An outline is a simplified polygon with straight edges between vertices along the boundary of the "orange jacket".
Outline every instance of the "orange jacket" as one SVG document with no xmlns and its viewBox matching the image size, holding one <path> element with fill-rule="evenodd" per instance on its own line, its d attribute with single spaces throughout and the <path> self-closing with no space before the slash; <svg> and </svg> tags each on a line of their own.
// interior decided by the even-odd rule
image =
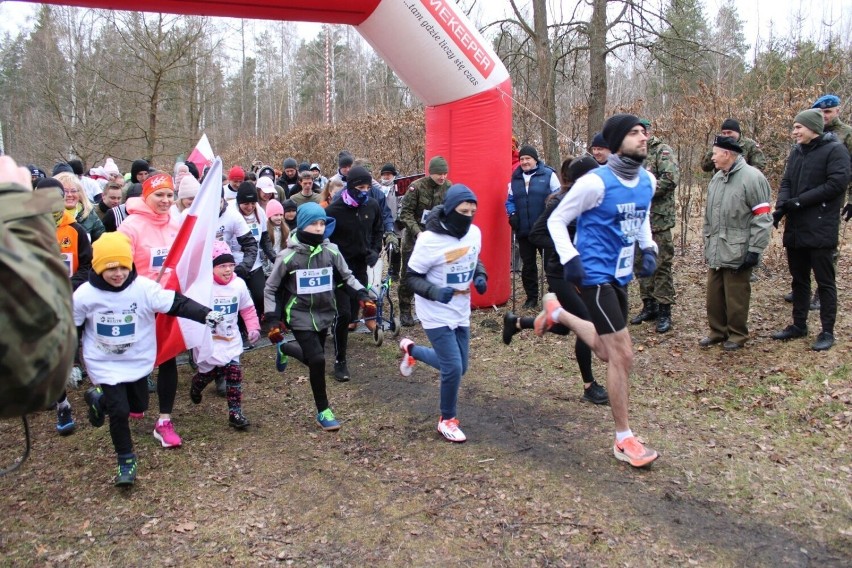
<svg viewBox="0 0 852 568">
<path fill-rule="evenodd" d="M 88 273 L 91 267 L 92 251 L 88 236 L 84 229 L 76 221 L 73 210 L 65 210 L 56 228 L 56 235 L 62 256 L 68 270 L 68 274 L 74 289 L 88 280 Z"/>
</svg>

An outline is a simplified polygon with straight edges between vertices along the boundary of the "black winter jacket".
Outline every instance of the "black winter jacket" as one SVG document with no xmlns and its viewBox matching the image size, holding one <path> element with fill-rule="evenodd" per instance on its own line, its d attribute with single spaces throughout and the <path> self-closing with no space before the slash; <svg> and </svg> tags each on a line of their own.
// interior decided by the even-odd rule
<svg viewBox="0 0 852 568">
<path fill-rule="evenodd" d="M 784 247 L 796 249 L 807 248 L 835 248 L 838 243 L 839 216 L 850 174 L 850 158 L 847 149 L 837 141 L 823 135 L 806 145 L 796 144 L 789 154 L 775 209 L 783 208 L 787 201 L 799 204 L 791 210 L 787 209 L 783 243 Z"/>
<path fill-rule="evenodd" d="M 361 205 L 356 208 L 347 205 L 342 198 L 333 200 L 326 210 L 326 215 L 335 219 L 336 223 L 329 240 L 337 246 L 349 266 L 354 272 L 366 268 L 368 255 L 373 256 L 377 259 L 382 247 L 383 223 L 380 207 L 376 200 L 369 198 Z"/>
<path fill-rule="evenodd" d="M 545 208 L 543 212 L 535 222 L 528 236 L 529 241 L 535 246 L 544 250 L 545 266 L 545 273 L 547 277 L 563 279 L 563 268 L 548 229 L 547 222 L 552 213 L 567 193 L 564 193 L 548 199 L 545 204 Z M 569 236 L 573 241 L 576 231 L 576 219 L 568 226 Z"/>
</svg>

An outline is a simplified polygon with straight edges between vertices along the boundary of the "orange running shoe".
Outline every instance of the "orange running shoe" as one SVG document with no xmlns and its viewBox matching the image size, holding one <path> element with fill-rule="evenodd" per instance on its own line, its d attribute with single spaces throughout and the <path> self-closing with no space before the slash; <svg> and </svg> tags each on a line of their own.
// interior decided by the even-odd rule
<svg viewBox="0 0 852 568">
<path fill-rule="evenodd" d="M 649 465 L 658 458 L 658 453 L 654 450 L 650 448 L 646 448 L 635 436 L 631 436 L 620 442 L 615 442 L 613 449 L 614 456 L 619 460 L 627 462 L 632 466 L 638 468 L 644 467 Z"/>
</svg>

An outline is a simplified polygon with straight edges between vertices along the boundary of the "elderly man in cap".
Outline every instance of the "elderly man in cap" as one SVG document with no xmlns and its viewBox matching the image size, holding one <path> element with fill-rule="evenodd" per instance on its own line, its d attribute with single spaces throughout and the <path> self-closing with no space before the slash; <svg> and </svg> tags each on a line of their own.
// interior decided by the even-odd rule
<svg viewBox="0 0 852 568">
<path fill-rule="evenodd" d="M 742 155 L 747 164 L 757 168 L 762 171 L 765 166 L 765 156 L 755 141 L 741 135 L 741 128 L 739 122 L 733 118 L 728 118 L 722 123 L 719 135 L 723 136 L 733 138 L 743 150 Z M 712 160 L 713 152 L 712 147 L 703 158 L 701 167 L 704 172 L 712 172 L 716 169 Z"/>
<path fill-rule="evenodd" d="M 792 279 L 793 297 L 792 324 L 772 335 L 773 339 L 787 340 L 806 336 L 811 287 L 810 272 L 814 272 L 820 301 L 820 319 L 822 330 L 811 348 L 817 352 L 831 349 L 835 339 L 833 334 L 837 307 L 837 298 L 833 257 L 838 244 L 839 215 L 850 176 L 850 154 L 843 145 L 832 137 L 824 135 L 824 122 L 822 113 L 816 109 L 808 109 L 795 116 L 792 133 L 796 143 L 789 155 L 773 215 L 776 228 L 782 218 L 786 217 L 783 240 Z"/>
<path fill-rule="evenodd" d="M 538 217 L 544 212 L 546 198 L 560 189 L 561 185 L 558 177 L 554 170 L 539 160 L 536 149 L 530 145 L 522 145 L 519 150 L 519 165 L 512 174 L 508 189 L 508 196 L 505 205 L 510 225 L 515 234 L 522 265 L 521 273 L 523 286 L 526 294 L 526 301 L 523 306 L 524 310 L 537 308 L 539 297 L 539 287 L 537 265 L 537 258 L 540 253 L 543 258 L 543 267 L 546 263 L 546 249 L 537 248 L 529 241 L 529 234 Z"/>
<path fill-rule="evenodd" d="M 544 309 L 535 320 L 535 333 L 540 336 L 557 322 L 574 331 L 607 366 L 607 388 L 616 431 L 613 452 L 615 457 L 635 467 L 649 466 L 658 456 L 656 451 L 644 445 L 631 431 L 628 420 L 629 373 L 633 365 L 632 341 L 627 328 L 628 302 L 627 285 L 633 276 L 633 262 L 637 241 L 642 255 L 641 277 L 651 276 L 656 268 L 657 247 L 651 235 L 650 209 L 656 183 L 654 176 L 642 167 L 647 155 L 647 132 L 637 116 L 618 113 L 607 120 L 602 132 L 612 152 L 606 166 L 595 169 L 578 179 L 550 216 L 547 225 L 563 267 L 565 280 L 577 286 L 590 314 L 591 322 L 581 319 L 561 308 L 555 294 L 544 295 Z M 568 225 L 576 219 L 577 225 L 574 243 L 569 236 Z"/>
<path fill-rule="evenodd" d="M 770 240 L 772 220 L 770 213 L 770 186 L 760 170 L 748 165 L 742 155 L 742 148 L 732 137 L 716 136 L 713 147 L 713 161 L 717 171 L 709 183 L 704 222 L 704 253 L 708 268 L 706 288 L 706 310 L 710 333 L 698 342 L 703 348 L 722 342 L 724 351 L 736 351 L 744 345 L 748 338 L 748 319 L 751 290 L 751 271 L 760 261 L 760 256 Z"/>
</svg>

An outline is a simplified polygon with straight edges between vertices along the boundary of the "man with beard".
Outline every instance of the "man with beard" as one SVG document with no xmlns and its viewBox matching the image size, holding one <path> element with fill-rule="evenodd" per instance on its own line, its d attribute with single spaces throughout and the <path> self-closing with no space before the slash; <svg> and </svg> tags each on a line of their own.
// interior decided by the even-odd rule
<svg viewBox="0 0 852 568">
<path fill-rule="evenodd" d="M 613 452 L 616 458 L 635 467 L 649 466 L 658 456 L 656 451 L 643 445 L 631 431 L 628 421 L 628 377 L 633 364 L 632 340 L 626 327 L 628 311 L 627 285 L 633 276 L 633 261 L 636 241 L 642 253 L 642 267 L 637 276 L 646 278 L 656 270 L 657 247 L 651 235 L 649 211 L 657 179 L 641 166 L 647 156 L 647 133 L 639 118 L 629 114 L 617 114 L 607 120 L 602 130 L 611 153 L 606 166 L 595 169 L 579 179 L 548 219 L 548 228 L 561 261 L 565 280 L 578 286 L 582 298 L 589 310 L 591 321 L 584 320 L 563 310 L 554 293 L 544 295 L 544 309 L 535 320 L 535 333 L 541 335 L 556 323 L 561 323 L 575 332 L 607 366 L 607 388 L 616 431 Z M 577 219 L 575 243 L 569 238 L 568 225 Z"/>
</svg>

